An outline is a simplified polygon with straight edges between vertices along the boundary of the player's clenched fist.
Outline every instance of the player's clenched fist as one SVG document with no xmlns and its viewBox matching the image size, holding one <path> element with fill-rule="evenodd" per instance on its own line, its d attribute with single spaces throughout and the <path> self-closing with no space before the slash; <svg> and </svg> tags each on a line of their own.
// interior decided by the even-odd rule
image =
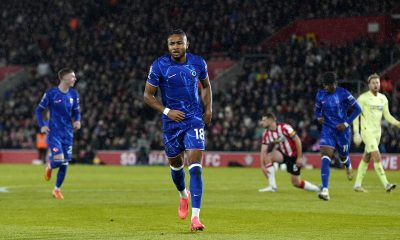
<svg viewBox="0 0 400 240">
<path fill-rule="evenodd" d="M 43 133 L 47 134 L 51 131 L 50 130 L 48 126 L 45 126 L 41 127 L 41 133 Z"/>
</svg>

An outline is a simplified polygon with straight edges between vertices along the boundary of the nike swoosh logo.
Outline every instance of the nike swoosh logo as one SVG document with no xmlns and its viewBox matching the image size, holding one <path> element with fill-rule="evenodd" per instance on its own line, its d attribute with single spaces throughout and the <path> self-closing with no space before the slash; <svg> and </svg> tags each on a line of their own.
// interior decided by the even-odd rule
<svg viewBox="0 0 400 240">
<path fill-rule="evenodd" d="M 53 102 L 58 103 L 59 103 L 63 100 L 59 99 L 61 100 L 56 100 Z"/>
<path fill-rule="evenodd" d="M 199 195 L 193 194 L 194 198 L 195 197 L 201 196 Z"/>
<path fill-rule="evenodd" d="M 168 76 L 168 78 L 172 78 L 172 77 L 176 76 L 176 74 L 172 74 L 174 75 Z"/>
</svg>

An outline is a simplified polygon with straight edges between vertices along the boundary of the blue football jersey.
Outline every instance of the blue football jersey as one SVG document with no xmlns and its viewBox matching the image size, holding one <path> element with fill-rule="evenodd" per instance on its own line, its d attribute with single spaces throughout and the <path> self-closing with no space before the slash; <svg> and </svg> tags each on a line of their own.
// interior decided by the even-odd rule
<svg viewBox="0 0 400 240">
<path fill-rule="evenodd" d="M 54 87 L 49 90 L 45 93 L 36 109 L 36 116 L 40 127 L 43 127 L 45 124 L 42 117 L 42 113 L 44 109 L 49 109 L 50 115 L 48 126 L 50 130 L 48 137 L 48 142 L 55 138 L 63 143 L 67 144 L 71 144 L 73 139 L 73 121 L 80 121 L 80 116 L 79 95 L 75 89 L 70 88 L 67 93 L 60 91 L 58 87 Z"/>
<path fill-rule="evenodd" d="M 161 91 L 162 102 L 164 106 L 174 110 L 179 110 L 185 113 L 185 117 L 184 121 L 178 123 L 163 115 L 163 129 L 166 130 L 184 127 L 194 122 L 203 121 L 202 116 L 203 109 L 199 95 L 198 86 L 199 80 L 207 79 L 208 73 L 206 63 L 202 57 L 187 52 L 186 57 L 186 61 L 183 63 L 177 63 L 172 59 L 170 54 L 167 54 L 154 61 L 150 68 L 147 82 L 152 85 L 159 88 Z"/>
<path fill-rule="evenodd" d="M 354 119 L 352 119 L 349 118 L 347 114 L 349 107 L 355 106 L 356 112 L 352 114 L 351 118 L 355 115 L 355 117 L 359 114 L 357 110 L 360 108 L 355 98 L 345 88 L 337 87 L 335 92 L 331 93 L 324 90 L 319 90 L 316 96 L 315 113 L 316 118 L 324 117 L 324 125 L 331 128 L 336 128 L 336 125 L 341 124 L 346 122 L 350 125 Z"/>
</svg>

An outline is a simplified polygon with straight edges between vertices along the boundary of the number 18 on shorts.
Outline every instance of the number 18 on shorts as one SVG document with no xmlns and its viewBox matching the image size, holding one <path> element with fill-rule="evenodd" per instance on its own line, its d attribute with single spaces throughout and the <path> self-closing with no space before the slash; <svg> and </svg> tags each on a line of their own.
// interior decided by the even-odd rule
<svg viewBox="0 0 400 240">
<path fill-rule="evenodd" d="M 168 157 L 174 157 L 178 155 L 185 150 L 194 150 L 196 149 L 201 150 L 205 150 L 205 140 L 204 127 L 202 126 L 200 127 L 194 127 L 184 129 L 180 129 L 171 131 L 164 132 L 163 141 L 164 139 L 165 150 Z"/>
</svg>

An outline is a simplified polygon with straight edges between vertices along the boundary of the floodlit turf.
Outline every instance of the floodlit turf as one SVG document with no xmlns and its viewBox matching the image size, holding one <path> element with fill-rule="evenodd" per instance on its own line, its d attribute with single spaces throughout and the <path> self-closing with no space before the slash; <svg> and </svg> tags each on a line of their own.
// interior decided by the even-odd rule
<svg viewBox="0 0 400 240">
<path fill-rule="evenodd" d="M 7 194 L 0 191 L 0 239 L 177 239 L 352 239 L 400 239 L 400 186 L 389 194 L 384 191 L 375 173 L 371 170 L 367 174 L 364 185 L 370 193 L 356 193 L 352 191 L 352 182 L 347 181 L 344 170 L 335 170 L 331 171 L 330 201 L 326 202 L 318 199 L 316 194 L 293 188 L 290 184 L 290 176 L 282 171 L 277 172 L 278 193 L 258 193 L 257 189 L 265 186 L 266 182 L 259 169 L 243 168 L 205 168 L 203 172 L 205 187 L 201 215 L 201 220 L 206 226 L 205 231 L 193 233 L 189 232 L 189 220 L 179 220 L 177 215 L 178 195 L 171 181 L 168 167 L 124 167 L 71 165 L 68 170 L 67 177 L 63 187 L 64 200 L 54 200 L 51 195 L 55 174 L 50 182 L 42 181 L 43 166 L 13 165 L 0 165 L 0 190 L 8 190 Z M 303 170 L 303 178 L 319 184 L 319 170 Z M 400 172 L 386 172 L 392 182 L 400 183 Z"/>
</svg>

